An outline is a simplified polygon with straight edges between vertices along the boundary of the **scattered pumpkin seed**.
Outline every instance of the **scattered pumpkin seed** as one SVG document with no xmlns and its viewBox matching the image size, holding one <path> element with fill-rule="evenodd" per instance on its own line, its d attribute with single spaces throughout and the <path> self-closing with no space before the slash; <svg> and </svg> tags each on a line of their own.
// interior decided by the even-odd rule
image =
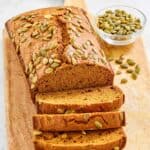
<svg viewBox="0 0 150 150">
<path fill-rule="evenodd" d="M 120 83 L 123 84 L 127 83 L 127 79 L 123 78 L 124 79 L 121 79 Z"/>
<path fill-rule="evenodd" d="M 127 69 L 126 73 L 127 72 L 128 73 L 132 73 L 133 71 L 133 69 Z"/>
<path fill-rule="evenodd" d="M 116 75 L 120 75 L 121 73 L 122 72 L 118 70 L 116 73 Z"/>
<path fill-rule="evenodd" d="M 37 76 L 36 75 L 32 77 L 31 80 L 32 83 L 36 83 L 37 81 Z"/>
<path fill-rule="evenodd" d="M 77 64 L 77 60 L 76 59 L 72 57 L 71 60 L 72 64 L 75 65 Z"/>
<path fill-rule="evenodd" d="M 137 75 L 134 71 L 131 75 L 132 79 L 135 80 L 137 79 Z"/>
<path fill-rule="evenodd" d="M 31 89 L 34 89 L 35 88 L 35 84 L 31 84 Z"/>
<path fill-rule="evenodd" d="M 126 64 L 122 64 L 119 66 L 123 69 L 127 69 L 128 67 L 128 65 Z"/>
<path fill-rule="evenodd" d="M 96 128 L 101 129 L 102 128 L 102 124 L 98 121 L 95 121 L 94 123 L 96 127 Z"/>
<path fill-rule="evenodd" d="M 138 75 L 140 73 L 140 69 L 139 65 L 136 65 L 135 67 L 135 71 Z"/>
<path fill-rule="evenodd" d="M 135 65 L 135 62 L 133 60 L 129 59 L 127 59 L 127 61 L 128 65 L 133 66 Z"/>
<path fill-rule="evenodd" d="M 118 64 L 122 64 L 122 60 L 120 59 L 118 59 L 114 61 L 116 62 L 114 63 Z"/>
<path fill-rule="evenodd" d="M 56 63 L 61 63 L 61 60 L 57 59 L 52 60 Z"/>
</svg>

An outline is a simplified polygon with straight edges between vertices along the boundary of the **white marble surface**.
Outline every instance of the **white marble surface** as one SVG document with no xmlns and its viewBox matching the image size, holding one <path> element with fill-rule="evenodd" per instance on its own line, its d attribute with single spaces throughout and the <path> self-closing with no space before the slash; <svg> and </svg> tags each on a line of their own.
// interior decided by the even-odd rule
<svg viewBox="0 0 150 150">
<path fill-rule="evenodd" d="M 2 30 L 4 26 L 5 21 L 11 17 L 18 14 L 19 13 L 30 10 L 38 8 L 54 6 L 61 5 L 63 4 L 63 0 L 0 0 L 0 29 L 1 33 L 0 35 L 2 35 Z M 87 0 L 88 7 L 90 11 L 94 14 L 100 9 L 105 7 L 117 4 L 118 5 L 127 5 L 138 8 L 144 12 L 146 14 L 147 18 L 147 24 L 144 33 L 143 32 L 144 43 L 146 50 L 147 55 L 150 59 L 150 17 L 149 19 L 150 13 L 149 0 L 144 0 L 140 1 L 134 0 Z M 3 70 L 4 70 L 3 63 L 3 55 L 2 40 L 2 36 L 0 36 L 0 123 L 0 150 L 6 150 L 7 148 L 6 149 L 7 142 L 5 124 L 5 116 L 4 97 L 4 82 L 3 84 L 4 79 L 4 75 Z"/>
</svg>

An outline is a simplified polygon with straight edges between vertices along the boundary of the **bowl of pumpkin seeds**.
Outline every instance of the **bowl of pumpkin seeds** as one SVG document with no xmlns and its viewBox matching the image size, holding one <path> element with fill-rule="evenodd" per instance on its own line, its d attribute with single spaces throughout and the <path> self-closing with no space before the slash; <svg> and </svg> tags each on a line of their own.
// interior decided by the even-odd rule
<svg viewBox="0 0 150 150">
<path fill-rule="evenodd" d="M 95 27 L 97 32 L 102 39 L 108 43 L 112 45 L 127 45 L 132 43 L 140 36 L 144 29 L 146 22 L 146 17 L 143 12 L 135 8 L 126 6 L 113 6 L 100 10 L 96 15 L 95 20 Z"/>
</svg>

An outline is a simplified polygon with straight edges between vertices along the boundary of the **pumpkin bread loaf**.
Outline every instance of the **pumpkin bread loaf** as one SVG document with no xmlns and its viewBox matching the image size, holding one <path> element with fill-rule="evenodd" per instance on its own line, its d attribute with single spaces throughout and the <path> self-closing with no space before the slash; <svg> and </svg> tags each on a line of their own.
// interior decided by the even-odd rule
<svg viewBox="0 0 150 150">
<path fill-rule="evenodd" d="M 109 63 L 108 63 L 94 31 L 88 19 L 85 11 L 79 8 L 73 7 L 58 7 L 53 8 L 46 8 L 32 11 L 24 13 L 13 18 L 6 22 L 6 27 L 8 32 L 11 39 L 14 44 L 15 48 L 28 80 L 31 89 L 31 93 L 55 91 L 60 91 L 65 90 L 108 85 L 112 85 L 114 76 L 114 74 Z"/>
<path fill-rule="evenodd" d="M 124 95 L 121 89 L 116 86 L 108 86 L 106 87 L 102 87 L 90 88 L 75 90 L 70 90 L 66 91 L 58 92 L 41 93 L 36 95 L 37 111 L 41 114 L 62 114 L 71 111 L 73 111 L 77 113 L 96 112 L 101 112 L 112 111 L 120 108 L 121 106 L 124 102 Z"/>
<path fill-rule="evenodd" d="M 117 128 L 119 129 L 110 129 L 103 131 L 100 130 L 96 131 L 87 131 L 69 132 L 63 133 L 65 132 L 60 133 L 52 132 L 38 132 L 35 134 L 34 141 L 35 149 L 38 150 L 122 150 L 126 143 L 126 136 L 122 128 Z"/>
<path fill-rule="evenodd" d="M 38 114 L 33 116 L 33 125 L 35 130 L 46 131 L 71 131 L 90 130 L 98 130 L 103 129 L 118 128 L 125 125 L 125 113 L 123 112 L 116 111 L 112 112 L 103 112 L 85 113 L 80 113 L 62 114 L 53 114 L 55 115 L 47 114 L 48 115 L 44 114 L 42 115 Z"/>
</svg>

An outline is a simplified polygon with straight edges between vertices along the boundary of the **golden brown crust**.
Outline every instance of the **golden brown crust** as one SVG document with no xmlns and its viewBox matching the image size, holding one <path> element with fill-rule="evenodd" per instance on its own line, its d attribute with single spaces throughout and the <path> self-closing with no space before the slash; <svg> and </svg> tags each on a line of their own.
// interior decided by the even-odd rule
<svg viewBox="0 0 150 150">
<path fill-rule="evenodd" d="M 43 138 L 35 138 L 34 142 L 35 148 L 35 150 L 82 150 L 112 150 L 116 148 L 119 148 L 119 150 L 123 149 L 125 147 L 126 141 L 126 136 L 123 130 L 117 129 L 116 129 L 114 130 L 101 131 L 104 133 L 99 133 L 100 131 L 96 132 L 98 131 L 91 131 L 94 132 L 95 136 L 90 135 L 90 137 L 88 134 L 88 137 L 85 142 L 79 139 L 79 143 L 78 141 L 75 141 L 74 138 L 72 138 L 69 140 L 63 139 L 64 142 L 65 140 L 64 144 L 57 142 L 57 144 L 55 143 L 49 142 L 49 138 L 48 140 L 46 136 L 45 135 L 45 140 L 41 139 Z M 93 141 L 94 137 L 98 134 L 99 134 L 101 138 L 101 134 L 104 134 L 104 137 L 101 139 L 96 139 L 96 141 Z M 107 131 L 109 135 L 110 133 L 110 139 L 106 138 L 107 134 Z M 118 137 L 113 139 L 113 136 Z M 116 133 L 117 130 L 118 130 L 119 133 Z M 68 144 L 70 140 L 71 143 L 69 144 Z M 74 141 L 72 144 L 73 139 Z M 79 135 L 81 134 L 79 133 L 78 133 Z M 69 132 L 68 134 L 70 134 Z M 85 136 L 87 136 L 86 134 Z"/>
<path fill-rule="evenodd" d="M 81 9 L 74 7 L 64 7 L 60 8 L 46 8 L 28 12 L 15 17 L 7 22 L 6 25 L 7 30 L 13 42 L 29 82 L 33 94 L 36 91 L 43 92 L 52 91 L 56 91 L 94 86 L 111 85 L 113 81 L 114 74 L 105 57 L 88 19 L 85 12 Z"/>
<path fill-rule="evenodd" d="M 43 114 L 56 114 L 63 113 L 68 110 L 73 110 L 77 113 L 97 112 L 103 112 L 112 111 L 120 108 L 124 102 L 124 95 L 121 89 L 115 86 L 107 86 L 109 87 L 104 87 L 90 88 L 79 90 L 70 90 L 66 92 L 62 92 L 65 94 L 61 94 L 61 100 L 64 95 L 66 100 L 68 98 L 68 102 L 62 101 L 58 103 L 56 102 L 51 102 L 51 100 L 53 100 L 55 101 L 55 97 L 51 97 L 51 99 L 47 98 L 45 99 L 46 95 L 48 97 L 47 95 L 52 95 L 51 93 L 45 94 L 39 94 L 36 96 L 37 108 L 38 113 Z M 94 93 L 92 98 L 92 93 L 89 97 L 89 94 L 86 98 L 86 95 L 85 98 L 90 99 L 88 100 L 92 102 L 82 103 L 75 103 L 70 97 L 71 93 L 77 92 L 85 95 L 85 93 L 89 93 L 91 90 L 91 92 L 94 90 L 100 90 L 98 91 L 100 92 L 96 93 L 97 97 L 102 94 L 108 91 L 109 90 L 113 91 L 115 96 L 111 97 L 111 98 L 110 102 L 108 97 L 108 101 L 102 100 L 100 100 L 100 99 L 93 103 L 94 98 L 95 100 Z M 56 97 L 57 97 L 58 93 L 55 93 Z M 74 96 L 72 93 L 72 97 L 74 97 Z M 67 98 L 67 94 L 69 95 Z M 69 102 L 70 101 L 72 101 L 72 103 Z M 60 111 L 61 110 L 63 111 Z"/>
<path fill-rule="evenodd" d="M 44 114 L 42 115 L 38 114 L 33 116 L 33 125 L 35 130 L 46 131 L 70 131 L 93 130 L 97 130 L 113 128 L 118 128 L 125 125 L 125 114 L 124 112 L 120 112 L 116 111 L 118 112 L 100 112 L 90 113 L 86 113 L 72 114 L 74 113 L 69 114 L 65 114 L 49 115 Z"/>
</svg>

